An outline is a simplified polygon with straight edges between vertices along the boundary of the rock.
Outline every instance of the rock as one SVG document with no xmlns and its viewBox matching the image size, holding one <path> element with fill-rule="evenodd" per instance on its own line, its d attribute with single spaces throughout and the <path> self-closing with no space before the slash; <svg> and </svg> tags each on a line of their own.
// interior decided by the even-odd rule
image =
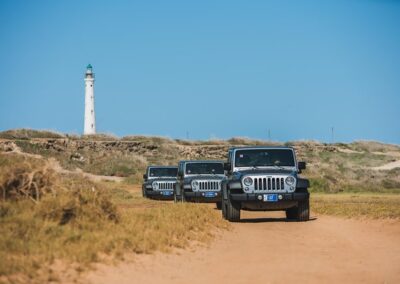
<svg viewBox="0 0 400 284">
<path fill-rule="evenodd" d="M 85 159 L 80 153 L 76 152 L 70 155 L 70 159 L 75 161 L 84 162 L 85 160 Z"/>
</svg>

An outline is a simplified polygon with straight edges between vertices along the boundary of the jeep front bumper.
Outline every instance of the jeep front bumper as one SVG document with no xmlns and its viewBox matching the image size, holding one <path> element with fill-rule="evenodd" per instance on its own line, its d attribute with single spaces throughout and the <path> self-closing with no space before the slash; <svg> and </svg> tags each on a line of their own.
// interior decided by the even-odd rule
<svg viewBox="0 0 400 284">
<path fill-rule="evenodd" d="M 165 194 L 166 191 L 158 191 L 148 190 L 147 188 L 146 193 L 147 197 L 156 199 L 173 200 L 174 198 L 173 191 L 168 191 L 169 194 Z"/>
<path fill-rule="evenodd" d="M 301 201 L 309 199 L 309 193 L 275 193 L 271 192 L 273 193 L 233 193 L 229 194 L 230 199 L 234 201 L 242 202 L 255 201 L 259 202 L 264 199 L 263 198 L 263 194 L 277 194 L 278 198 L 277 202 L 284 201 Z"/>
<path fill-rule="evenodd" d="M 207 197 L 207 193 L 211 193 L 209 192 L 186 192 L 184 193 L 186 201 L 195 201 L 205 203 L 213 203 L 218 202 L 222 200 L 221 196 L 221 192 L 215 192 L 214 191 L 215 195 L 214 197 Z"/>
</svg>

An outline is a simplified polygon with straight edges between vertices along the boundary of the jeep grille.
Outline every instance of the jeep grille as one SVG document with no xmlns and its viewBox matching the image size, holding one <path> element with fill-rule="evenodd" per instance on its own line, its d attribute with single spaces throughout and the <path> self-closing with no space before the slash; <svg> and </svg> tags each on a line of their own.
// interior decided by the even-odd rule
<svg viewBox="0 0 400 284">
<path fill-rule="evenodd" d="M 198 187 L 197 185 L 194 189 L 193 187 L 193 191 L 220 191 L 221 187 L 221 181 L 215 181 L 217 180 L 212 181 L 208 180 L 198 180 Z"/>
<path fill-rule="evenodd" d="M 265 178 L 255 178 L 254 181 L 254 190 L 284 190 L 285 187 L 284 178 L 275 178 L 271 177 Z"/>
<path fill-rule="evenodd" d="M 251 175 L 246 177 L 252 178 L 253 184 L 249 186 L 245 186 L 242 179 L 242 185 L 246 193 L 266 193 L 271 192 L 276 193 L 295 192 L 295 186 L 290 186 L 286 184 L 285 180 L 287 176 L 280 175 L 270 176 Z"/>
<path fill-rule="evenodd" d="M 158 183 L 157 181 L 158 187 L 157 191 L 158 190 L 160 191 L 165 190 L 173 190 L 175 187 L 176 182 L 174 181 L 169 181 L 171 182 L 165 181 L 159 181 Z"/>
</svg>

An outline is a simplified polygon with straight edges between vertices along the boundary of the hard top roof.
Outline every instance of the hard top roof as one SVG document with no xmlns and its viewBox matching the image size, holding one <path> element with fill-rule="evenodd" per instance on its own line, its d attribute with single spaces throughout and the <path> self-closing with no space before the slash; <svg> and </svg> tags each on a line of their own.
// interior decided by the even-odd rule
<svg viewBox="0 0 400 284">
<path fill-rule="evenodd" d="M 255 149 L 282 149 L 293 150 L 294 148 L 290 146 L 240 146 L 236 147 L 231 147 L 229 150 L 229 151 L 236 150 Z"/>
<path fill-rule="evenodd" d="M 181 160 L 183 161 L 179 161 L 179 163 L 224 163 L 223 161 L 217 160 Z"/>
<path fill-rule="evenodd" d="M 179 167 L 175 166 L 161 166 L 155 165 L 151 165 L 146 168 L 176 168 L 176 169 Z"/>
</svg>

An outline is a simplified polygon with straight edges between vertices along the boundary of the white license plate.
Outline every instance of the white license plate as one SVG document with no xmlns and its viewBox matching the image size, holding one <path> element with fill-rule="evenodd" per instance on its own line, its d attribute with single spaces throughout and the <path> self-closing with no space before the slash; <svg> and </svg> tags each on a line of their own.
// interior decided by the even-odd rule
<svg viewBox="0 0 400 284">
<path fill-rule="evenodd" d="M 278 195 L 276 194 L 264 194 L 263 197 L 263 201 L 266 202 L 277 202 L 278 200 Z"/>
</svg>

